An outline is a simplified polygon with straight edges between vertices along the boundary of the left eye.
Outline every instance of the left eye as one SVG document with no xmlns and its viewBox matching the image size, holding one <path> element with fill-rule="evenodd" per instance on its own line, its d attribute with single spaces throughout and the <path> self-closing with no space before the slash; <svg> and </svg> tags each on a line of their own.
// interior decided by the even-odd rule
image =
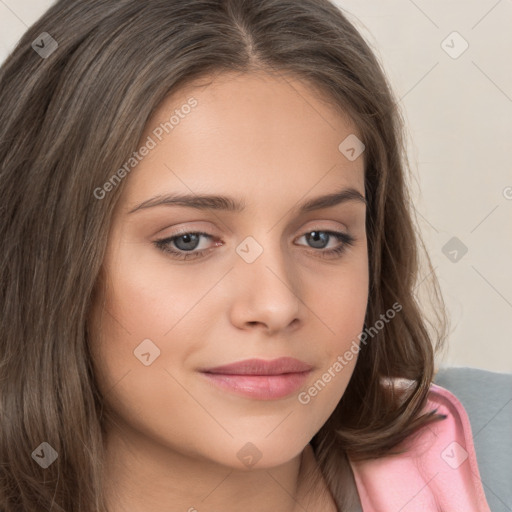
<svg viewBox="0 0 512 512">
<path fill-rule="evenodd" d="M 186 232 L 167 238 L 158 240 L 154 242 L 155 246 L 162 251 L 166 253 L 171 254 L 173 258 L 184 260 L 193 259 L 203 256 L 209 250 L 208 248 L 197 250 L 201 236 L 213 240 L 213 235 L 202 232 Z M 322 256 L 339 255 L 345 251 L 347 247 L 353 245 L 355 239 L 347 233 L 323 230 L 312 230 L 299 237 L 301 238 L 305 237 L 309 243 L 318 244 L 312 249 L 317 249 L 315 252 Z M 324 244 L 327 246 L 332 236 L 342 244 L 332 249 L 325 250 Z M 219 242 L 216 242 L 216 246 L 223 245 Z M 177 250 L 172 247 L 173 243 Z"/>
</svg>

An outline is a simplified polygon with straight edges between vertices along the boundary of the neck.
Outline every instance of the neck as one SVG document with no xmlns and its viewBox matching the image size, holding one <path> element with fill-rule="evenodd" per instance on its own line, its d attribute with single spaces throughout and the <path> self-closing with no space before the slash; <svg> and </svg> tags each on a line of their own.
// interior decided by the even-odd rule
<svg viewBox="0 0 512 512">
<path fill-rule="evenodd" d="M 207 459 L 201 459 L 194 455 L 176 451 L 125 428 L 110 429 L 106 439 L 106 455 L 104 481 L 108 512 L 200 512 L 211 510 L 258 512 L 262 510 L 278 510 L 282 512 L 296 512 L 306 510 L 336 512 L 336 508 L 316 463 L 313 451 L 309 444 L 296 457 L 277 467 L 244 471 L 221 465 Z M 315 476 L 318 480 L 316 484 L 312 485 Z"/>
</svg>

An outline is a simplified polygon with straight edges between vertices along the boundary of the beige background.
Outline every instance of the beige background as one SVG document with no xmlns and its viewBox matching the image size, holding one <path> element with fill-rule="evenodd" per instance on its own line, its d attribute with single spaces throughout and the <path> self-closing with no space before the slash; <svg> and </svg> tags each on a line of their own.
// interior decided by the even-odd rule
<svg viewBox="0 0 512 512">
<path fill-rule="evenodd" d="M 337 3 L 360 30 L 379 56 L 400 100 L 410 137 L 409 152 L 418 183 L 413 183 L 413 192 L 420 225 L 445 297 L 452 323 L 448 350 L 439 363 L 448 366 L 469 366 L 503 372 L 512 372 L 512 271 L 512 168 L 510 151 L 512 141 L 512 0 L 338 0 Z M 46 0 L 0 0 L 0 62 L 4 59 L 23 33 L 53 2 Z"/>
</svg>

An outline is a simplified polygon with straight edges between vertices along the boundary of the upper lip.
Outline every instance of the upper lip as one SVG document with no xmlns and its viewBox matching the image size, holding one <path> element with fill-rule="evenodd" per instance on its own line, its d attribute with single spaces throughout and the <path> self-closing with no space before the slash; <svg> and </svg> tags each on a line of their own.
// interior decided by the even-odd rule
<svg viewBox="0 0 512 512">
<path fill-rule="evenodd" d="M 313 367 L 306 363 L 291 357 L 282 357 L 272 360 L 258 359 L 254 358 L 211 368 L 201 370 L 202 372 L 207 373 L 242 375 L 276 375 L 290 373 L 296 373 L 310 371 Z"/>
</svg>

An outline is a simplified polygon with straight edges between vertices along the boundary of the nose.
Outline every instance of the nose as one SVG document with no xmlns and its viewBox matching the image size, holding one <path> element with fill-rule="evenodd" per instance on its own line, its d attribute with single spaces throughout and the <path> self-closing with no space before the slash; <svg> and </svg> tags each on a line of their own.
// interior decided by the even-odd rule
<svg viewBox="0 0 512 512">
<path fill-rule="evenodd" d="M 264 249 L 254 261 L 244 257 L 244 253 L 240 251 L 241 256 L 235 258 L 235 266 L 230 277 L 233 288 L 230 316 L 232 324 L 243 330 L 259 328 L 264 330 L 268 334 L 297 328 L 303 319 L 304 305 L 300 297 L 301 293 L 301 287 L 300 276 L 294 268 L 293 263 L 281 249 L 278 242 L 258 244 Z M 249 251 L 258 249 L 249 243 L 244 249 L 248 247 Z"/>
</svg>

